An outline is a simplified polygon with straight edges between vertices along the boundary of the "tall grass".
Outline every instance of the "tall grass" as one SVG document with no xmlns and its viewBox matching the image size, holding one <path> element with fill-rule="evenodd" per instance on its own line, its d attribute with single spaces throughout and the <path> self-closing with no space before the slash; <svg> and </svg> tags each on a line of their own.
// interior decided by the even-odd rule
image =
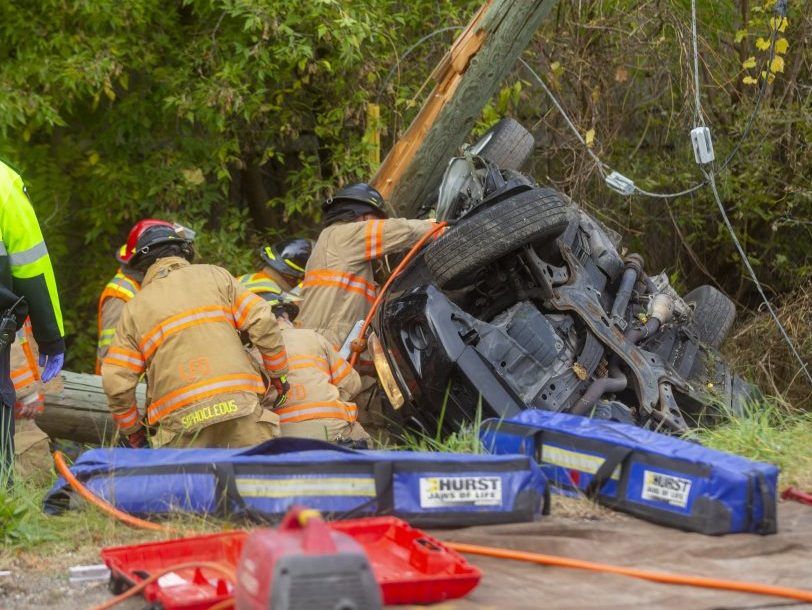
<svg viewBox="0 0 812 610">
<path fill-rule="evenodd" d="M 396 448 L 405 450 L 464 453 L 477 454 L 483 453 L 483 448 L 479 438 L 479 430 L 482 419 L 482 396 L 478 397 L 476 410 L 473 421 L 462 424 L 458 430 L 444 436 L 442 427 L 446 412 L 450 389 L 450 384 L 447 388 L 434 435 L 422 432 L 403 431 L 402 441 Z"/>
<path fill-rule="evenodd" d="M 757 460 L 772 463 L 781 467 L 781 485 L 794 485 L 806 488 L 812 487 L 812 412 L 792 410 L 776 399 L 765 398 L 748 404 L 742 417 L 730 417 L 715 427 L 694 430 L 695 438 L 707 446 Z"/>
</svg>

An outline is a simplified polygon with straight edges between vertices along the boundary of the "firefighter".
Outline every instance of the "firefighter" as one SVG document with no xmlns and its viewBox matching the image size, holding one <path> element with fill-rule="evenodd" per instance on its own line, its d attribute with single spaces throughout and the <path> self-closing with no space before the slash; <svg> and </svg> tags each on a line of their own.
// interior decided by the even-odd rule
<svg viewBox="0 0 812 610">
<path fill-rule="evenodd" d="M 384 209 L 385 202 L 379 192 L 368 184 L 359 183 L 344 187 L 323 204 L 323 229 L 316 242 L 306 267 L 305 277 L 302 284 L 302 310 L 297 322 L 301 327 L 313 329 L 325 337 L 339 350 L 343 345 L 355 324 L 366 316 L 377 295 L 378 287 L 374 277 L 373 262 L 387 255 L 410 249 L 435 224 L 429 220 L 389 219 Z M 371 433 L 383 437 L 385 425 L 379 402 L 375 396 L 376 380 L 372 377 L 364 376 L 362 395 L 356 399 L 360 409 L 359 420 Z M 358 363 L 363 372 L 372 371 L 371 361 L 362 355 Z"/>
<path fill-rule="evenodd" d="M 260 256 L 263 266 L 261 270 L 252 274 L 246 274 L 239 277 L 238 281 L 247 289 L 268 301 L 276 301 L 280 295 L 295 293 L 304 276 L 306 263 L 311 253 L 313 244 L 312 240 L 300 238 L 287 239 L 272 246 L 264 246 L 260 251 Z"/>
<path fill-rule="evenodd" d="M 375 282 L 372 263 L 388 255 L 409 249 L 434 225 L 431 220 L 389 219 L 384 209 L 384 199 L 371 185 L 360 183 L 341 188 L 334 197 L 325 201 L 322 208 L 324 228 L 318 238 L 308 261 L 302 287 L 302 309 L 299 319 L 300 326 L 315 330 L 330 340 L 335 347 L 340 347 L 357 321 L 364 318 L 377 295 L 378 286 Z"/>
<path fill-rule="evenodd" d="M 154 432 L 151 445 L 181 447 L 236 447 L 253 445 L 278 435 L 278 416 L 260 406 L 260 398 L 267 393 L 275 394 L 277 404 L 283 403 L 287 392 L 287 358 L 281 334 L 271 309 L 265 301 L 245 289 L 224 269 L 209 265 L 191 265 L 194 253 L 191 243 L 169 227 L 159 225 L 147 228 L 138 239 L 130 265 L 144 274 L 141 290 L 123 307 L 111 346 L 102 364 L 102 378 L 109 405 L 121 434 L 130 447 L 147 446 L 146 430 L 136 406 L 135 391 L 138 380 L 145 372 L 150 399 L 145 420 Z M 261 354 L 263 367 L 269 378 L 268 390 L 241 342 L 238 332 L 245 332 Z"/>
<path fill-rule="evenodd" d="M 154 219 L 142 219 L 131 228 L 126 242 L 116 253 L 116 258 L 120 266 L 113 278 L 107 283 L 100 296 L 98 306 L 98 336 L 96 366 L 96 373 L 100 375 L 102 362 L 106 355 L 114 335 L 116 326 L 124 304 L 133 298 L 140 289 L 143 274 L 132 268 L 130 262 L 135 252 L 136 243 L 145 230 L 152 226 L 173 227 L 185 237 L 191 238 L 189 230 L 166 221 Z"/>
<path fill-rule="evenodd" d="M 13 313 L 15 330 L 19 330 L 28 314 L 31 320 L 33 334 L 39 346 L 39 366 L 44 367 L 41 377 L 44 383 L 58 375 L 64 362 L 65 348 L 63 323 L 52 265 L 36 216 L 20 176 L 4 163 L 0 162 L 0 315 L 9 310 Z M 9 341 L 0 352 L 0 477 L 7 482 L 11 481 L 14 451 L 13 445 L 15 393 L 10 371 L 10 350 Z M 19 297 L 24 297 L 24 301 L 18 303 Z M 10 332 L 7 339 L 13 340 Z"/>
<path fill-rule="evenodd" d="M 292 323 L 300 309 L 293 300 L 283 298 L 272 306 L 280 327 L 288 355 L 290 391 L 285 405 L 274 410 L 280 418 L 282 436 L 290 436 L 323 440 L 349 445 L 358 448 L 368 448 L 370 437 L 357 420 L 358 408 L 351 400 L 360 390 L 362 385 L 360 376 L 324 337 L 309 329 L 295 328 Z"/>
</svg>

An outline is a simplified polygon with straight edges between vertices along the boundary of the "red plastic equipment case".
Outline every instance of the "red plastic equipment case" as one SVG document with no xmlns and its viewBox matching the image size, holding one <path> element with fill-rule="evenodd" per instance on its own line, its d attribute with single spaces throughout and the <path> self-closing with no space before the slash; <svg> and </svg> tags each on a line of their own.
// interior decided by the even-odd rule
<svg viewBox="0 0 812 610">
<path fill-rule="evenodd" d="M 236 568 L 247 534 L 244 530 L 134 545 L 104 548 L 100 555 L 111 571 L 110 589 L 113 594 L 118 594 L 147 578 L 152 574 L 175 565 L 195 561 L 217 562 L 231 569 Z M 149 602 L 166 610 L 206 610 L 211 606 L 232 597 L 234 585 L 220 573 L 204 568 L 192 568 L 170 573 L 147 586 L 143 593 L 144 598 Z"/>
<path fill-rule="evenodd" d="M 429 604 L 462 597 L 476 587 L 481 578 L 481 570 L 469 564 L 463 557 L 423 531 L 412 527 L 403 520 L 392 517 L 371 517 L 352 520 L 330 522 L 331 527 L 354 538 L 365 550 L 377 581 L 381 587 L 385 604 Z"/>
<path fill-rule="evenodd" d="M 404 521 L 393 517 L 372 517 L 328 523 L 330 527 L 355 539 L 365 550 L 386 604 L 428 604 L 461 597 L 470 592 L 481 580 L 481 572 L 461 556 L 421 530 L 413 528 Z M 193 561 L 214 561 L 236 569 L 248 532 L 235 531 L 138 545 L 106 548 L 101 553 L 103 560 L 111 570 L 111 591 L 116 594 L 146 578 L 151 574 L 176 564 Z M 232 596 L 233 585 L 216 572 L 189 569 L 159 580 L 145 588 L 144 597 L 151 603 L 159 604 L 166 610 L 203 610 Z"/>
</svg>

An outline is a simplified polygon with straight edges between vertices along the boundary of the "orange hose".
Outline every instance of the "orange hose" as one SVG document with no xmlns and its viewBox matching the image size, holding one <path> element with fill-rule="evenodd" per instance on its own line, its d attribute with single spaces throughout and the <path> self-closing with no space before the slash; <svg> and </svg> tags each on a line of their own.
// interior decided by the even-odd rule
<svg viewBox="0 0 812 610">
<path fill-rule="evenodd" d="M 380 305 L 385 294 L 394 280 L 411 260 L 415 257 L 429 239 L 447 226 L 447 222 L 440 222 L 427 231 L 413 247 L 408 252 L 395 269 L 385 283 L 379 292 L 364 320 L 358 336 L 359 340 L 364 338 L 372 319 Z M 349 361 L 351 366 L 355 366 L 358 358 L 359 352 L 353 350 Z"/>
<path fill-rule="evenodd" d="M 222 563 L 203 561 L 193 561 L 178 564 L 163 569 L 155 573 L 132 587 L 125 592 L 99 605 L 93 607 L 91 610 L 108 610 L 126 600 L 139 594 L 148 586 L 170 572 L 193 568 L 203 568 L 221 573 L 234 584 L 237 582 L 235 570 L 232 567 Z M 229 599 L 214 605 L 210 610 L 213 608 L 230 608 L 233 604 L 233 600 Z M 224 605 L 225 602 L 229 602 L 228 604 Z"/>
<path fill-rule="evenodd" d="M 64 455 L 61 451 L 55 451 L 53 455 L 55 465 L 57 471 L 83 499 L 119 520 L 131 526 L 144 529 L 173 533 L 182 534 L 182 532 L 166 526 L 137 518 L 116 508 L 116 507 L 89 491 L 72 473 L 65 462 Z"/>
<path fill-rule="evenodd" d="M 442 542 L 445 546 L 459 552 L 496 558 L 522 561 L 557 567 L 571 568 L 620 575 L 667 584 L 671 584 L 754 594 L 812 602 L 812 591 L 758 583 L 710 578 L 687 575 L 644 570 L 565 557 L 453 542 Z M 68 469 L 60 451 L 54 453 L 54 459 L 59 472 L 81 496 L 103 511 L 131 526 L 160 531 L 179 532 L 161 525 L 140 519 L 119 510 L 107 502 L 97 497 L 80 483 Z M 111 607 L 102 605 L 92 610 L 101 610 Z M 111 601 L 117 603 L 118 597 Z M 220 568 L 222 564 L 214 564 Z M 191 566 L 205 565 L 202 563 Z"/>
<path fill-rule="evenodd" d="M 459 552 L 496 558 L 517 560 L 551 566 L 579 569 L 620 575 L 668 584 L 689 586 L 771 596 L 812 602 L 812 591 L 764 584 L 651 571 L 556 556 L 460 543 L 444 542 L 444 545 Z"/>
</svg>

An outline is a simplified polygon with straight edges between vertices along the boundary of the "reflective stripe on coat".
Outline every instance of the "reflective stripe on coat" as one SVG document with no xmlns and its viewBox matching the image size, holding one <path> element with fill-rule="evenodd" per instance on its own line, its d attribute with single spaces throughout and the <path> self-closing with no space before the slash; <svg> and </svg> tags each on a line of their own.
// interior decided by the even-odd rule
<svg viewBox="0 0 812 610">
<path fill-rule="evenodd" d="M 297 323 L 303 327 L 313 329 L 326 337 L 333 345 L 340 347 L 356 322 L 365 317 L 377 295 L 378 287 L 374 278 L 372 261 L 411 248 L 433 225 L 432 221 L 400 219 L 376 219 L 331 225 L 321 232 L 308 261 L 302 287 L 303 301 Z"/>
<path fill-rule="evenodd" d="M 147 421 L 152 425 L 159 424 L 169 432 L 192 433 L 209 425 L 253 413 L 265 388 L 260 375 L 242 344 L 238 332 L 244 331 L 268 363 L 265 371 L 273 378 L 287 373 L 287 359 L 280 331 L 270 308 L 264 300 L 246 290 L 224 269 L 209 265 L 191 265 L 182 258 L 171 257 L 158 260 L 147 272 L 140 292 L 124 305 L 111 347 L 102 365 L 103 384 L 114 419 L 123 433 L 132 433 L 140 424 L 135 410 L 135 387 L 142 374 L 146 375 L 151 402 L 147 407 Z"/>
<path fill-rule="evenodd" d="M 320 419 L 340 419 L 351 423 L 357 420 L 357 407 L 351 400 L 361 389 L 361 377 L 334 348 L 326 338 L 311 330 L 295 328 L 281 319 L 280 324 L 287 351 L 289 365 L 288 380 L 291 386 L 287 401 L 283 407 L 274 410 L 279 416 L 283 431 L 285 424 Z"/>
</svg>

